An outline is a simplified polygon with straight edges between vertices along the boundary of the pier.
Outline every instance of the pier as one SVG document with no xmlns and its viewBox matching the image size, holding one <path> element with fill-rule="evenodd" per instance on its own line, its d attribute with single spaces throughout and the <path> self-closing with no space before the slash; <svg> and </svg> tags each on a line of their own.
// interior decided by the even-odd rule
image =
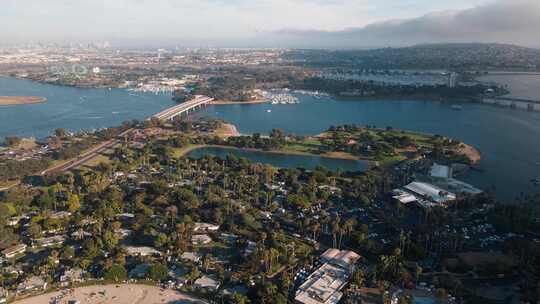
<svg viewBox="0 0 540 304">
<path fill-rule="evenodd" d="M 197 95 L 195 98 L 165 110 L 154 115 L 153 118 L 156 118 L 162 121 L 172 120 L 177 117 L 185 113 L 187 114 L 191 111 L 195 110 L 206 105 L 215 99 L 210 97 L 201 95 Z"/>
</svg>

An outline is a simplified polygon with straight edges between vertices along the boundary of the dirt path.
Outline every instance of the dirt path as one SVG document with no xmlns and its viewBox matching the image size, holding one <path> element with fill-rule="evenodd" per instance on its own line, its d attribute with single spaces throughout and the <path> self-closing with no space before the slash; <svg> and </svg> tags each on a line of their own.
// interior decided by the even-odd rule
<svg viewBox="0 0 540 304">
<path fill-rule="evenodd" d="M 207 304 L 207 302 L 192 297 L 174 290 L 168 289 L 163 289 L 155 286 L 134 284 L 124 284 L 120 285 L 112 284 L 110 285 L 100 285 L 83 287 L 70 290 L 59 291 L 38 296 L 32 297 L 14 302 L 14 304 L 37 304 L 50 303 L 52 298 L 61 297 L 59 304 L 66 304 L 72 301 L 76 300 L 83 304 L 148 304 L 183 303 L 187 304 L 192 303 L 200 303 Z"/>
</svg>

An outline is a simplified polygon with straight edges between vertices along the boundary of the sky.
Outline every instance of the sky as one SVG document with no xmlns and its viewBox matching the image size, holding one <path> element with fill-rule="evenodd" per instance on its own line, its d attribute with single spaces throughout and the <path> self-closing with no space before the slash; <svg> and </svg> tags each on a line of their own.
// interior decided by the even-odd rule
<svg viewBox="0 0 540 304">
<path fill-rule="evenodd" d="M 495 42 L 534 45 L 536 38 L 535 32 L 540 26 L 540 0 L 293 0 L 0 0 L 0 43 L 88 41 L 110 41 L 114 44 L 164 44 L 184 46 L 216 46 L 319 47 L 346 48 L 380 46 L 396 46 L 429 42 Z"/>
</svg>

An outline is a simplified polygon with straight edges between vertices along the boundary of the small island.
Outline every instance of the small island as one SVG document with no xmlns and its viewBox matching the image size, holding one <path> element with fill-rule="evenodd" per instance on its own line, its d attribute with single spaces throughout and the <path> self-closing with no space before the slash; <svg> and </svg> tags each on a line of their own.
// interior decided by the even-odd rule
<svg viewBox="0 0 540 304">
<path fill-rule="evenodd" d="M 47 101 L 46 98 L 42 97 L 32 96 L 0 96 L 0 106 L 5 105 L 15 105 L 32 104 L 43 103 Z"/>
</svg>

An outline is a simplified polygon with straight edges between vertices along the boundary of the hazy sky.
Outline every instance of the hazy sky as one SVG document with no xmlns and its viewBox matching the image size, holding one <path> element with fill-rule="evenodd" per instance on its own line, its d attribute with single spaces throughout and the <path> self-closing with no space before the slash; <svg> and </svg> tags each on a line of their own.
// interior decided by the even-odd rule
<svg viewBox="0 0 540 304">
<path fill-rule="evenodd" d="M 523 23 L 530 22 L 537 25 L 540 18 L 540 0 L 287 0 L 0 0 L 0 41 L 5 42 L 92 40 L 167 42 L 182 45 L 203 44 L 214 45 L 254 44 L 287 46 L 296 42 L 297 46 L 331 46 L 319 39 L 331 41 L 336 46 L 358 47 L 376 44 L 391 45 L 411 44 L 428 40 L 457 40 L 443 31 L 452 31 L 452 25 L 458 26 L 464 18 L 471 25 L 486 27 L 469 29 L 477 33 L 479 37 L 464 33 L 467 39 L 478 39 L 486 35 L 501 42 L 516 42 L 514 30 L 521 30 Z M 404 26 L 408 26 L 407 31 L 395 37 L 389 34 Z M 505 12 L 509 4 L 513 4 L 511 15 Z M 370 36 L 375 34 L 383 36 L 376 39 Z M 413 35 L 416 31 L 424 33 L 420 36 Z M 529 38 L 520 36 L 520 41 Z"/>
</svg>

